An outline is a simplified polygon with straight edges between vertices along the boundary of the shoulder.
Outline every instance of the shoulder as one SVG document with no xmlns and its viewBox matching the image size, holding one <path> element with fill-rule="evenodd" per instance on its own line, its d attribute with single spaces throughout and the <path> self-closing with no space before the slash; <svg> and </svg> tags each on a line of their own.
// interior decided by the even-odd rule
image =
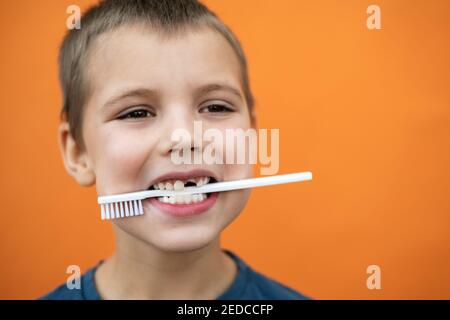
<svg viewBox="0 0 450 320">
<path fill-rule="evenodd" d="M 66 283 L 59 286 L 50 292 L 39 298 L 39 300 L 97 300 L 101 299 L 96 289 L 94 281 L 94 274 L 97 267 L 95 267 L 90 269 L 80 277 L 80 288 L 69 288 Z"/>
<path fill-rule="evenodd" d="M 254 269 L 238 256 L 230 250 L 225 250 L 235 261 L 238 265 L 239 271 L 238 281 L 243 283 L 241 291 L 240 289 L 239 299 L 264 300 L 309 300 L 310 298 L 272 278 L 254 270 Z"/>
<path fill-rule="evenodd" d="M 248 290 L 254 292 L 254 295 L 258 297 L 258 299 L 279 300 L 309 300 L 310 298 L 295 290 L 283 284 L 276 280 L 262 274 L 250 268 L 249 274 L 251 278 Z"/>
<path fill-rule="evenodd" d="M 84 300 L 81 289 L 69 289 L 66 284 L 61 285 L 50 292 L 39 298 L 39 300 Z"/>
</svg>

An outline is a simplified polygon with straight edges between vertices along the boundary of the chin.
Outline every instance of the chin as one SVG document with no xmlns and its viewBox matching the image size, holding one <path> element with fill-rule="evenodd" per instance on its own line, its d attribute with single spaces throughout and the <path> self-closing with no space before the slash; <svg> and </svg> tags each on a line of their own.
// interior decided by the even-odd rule
<svg viewBox="0 0 450 320">
<path fill-rule="evenodd" d="M 177 253 L 189 252 L 201 249 L 207 246 L 217 239 L 220 234 L 220 230 L 216 230 L 215 227 L 206 225 L 207 226 L 192 226 L 174 227 L 176 228 L 155 231 L 151 236 L 147 234 L 143 237 L 138 237 L 142 240 L 161 251 Z"/>
</svg>

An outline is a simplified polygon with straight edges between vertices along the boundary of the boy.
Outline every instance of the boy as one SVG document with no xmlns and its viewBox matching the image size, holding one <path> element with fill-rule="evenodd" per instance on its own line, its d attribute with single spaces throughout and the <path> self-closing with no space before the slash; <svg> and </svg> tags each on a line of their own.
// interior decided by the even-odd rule
<svg viewBox="0 0 450 320">
<path fill-rule="evenodd" d="M 246 130 L 255 126 L 254 103 L 249 86 L 245 56 L 236 37 L 210 10 L 196 0 L 105 0 L 86 12 L 81 21 L 81 29 L 69 31 L 63 42 L 60 53 L 60 77 L 64 98 L 59 136 L 60 146 L 66 170 L 82 187 L 95 184 L 99 195 L 119 194 L 152 188 L 172 190 L 178 181 L 200 185 L 212 181 L 236 180 L 251 177 L 252 168 L 250 164 L 175 165 L 171 160 L 171 153 L 187 146 L 173 143 L 171 133 L 180 128 L 192 132 L 193 121 L 201 121 L 204 129 L 215 128 L 222 132 L 230 128 Z M 234 253 L 220 248 L 220 232 L 237 217 L 247 202 L 249 190 L 238 190 L 173 200 L 153 199 L 144 201 L 144 215 L 112 220 L 116 238 L 116 251 L 113 256 L 101 262 L 82 276 L 80 290 L 69 290 L 64 284 L 47 295 L 43 299 L 305 299 L 303 295 L 255 271 Z M 189 151 L 200 152 L 199 147 L 187 141 Z"/>
</svg>

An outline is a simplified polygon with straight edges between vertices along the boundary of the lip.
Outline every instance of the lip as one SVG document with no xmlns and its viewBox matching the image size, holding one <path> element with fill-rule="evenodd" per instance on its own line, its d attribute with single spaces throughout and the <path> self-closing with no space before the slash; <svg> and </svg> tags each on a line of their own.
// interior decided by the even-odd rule
<svg viewBox="0 0 450 320">
<path fill-rule="evenodd" d="M 155 198 L 150 198 L 143 201 L 148 203 L 164 213 L 177 218 L 189 217 L 199 215 L 205 212 L 213 206 L 216 202 L 219 196 L 219 192 L 215 192 L 210 194 L 208 198 L 199 203 L 183 204 L 175 204 L 165 203 L 160 201 Z"/>
<path fill-rule="evenodd" d="M 149 187 L 150 187 L 162 181 L 169 180 L 186 180 L 190 178 L 209 176 L 214 178 L 215 180 L 219 181 L 219 179 L 216 174 L 209 170 L 203 169 L 194 169 L 196 170 L 186 171 L 170 172 L 162 175 L 156 178 L 150 183 Z"/>
</svg>

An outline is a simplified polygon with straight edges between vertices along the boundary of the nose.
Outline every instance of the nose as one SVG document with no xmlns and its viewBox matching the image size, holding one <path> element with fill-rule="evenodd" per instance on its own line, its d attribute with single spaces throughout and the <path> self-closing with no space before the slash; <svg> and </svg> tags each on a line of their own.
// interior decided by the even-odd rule
<svg viewBox="0 0 450 320">
<path fill-rule="evenodd" d="M 200 149 L 199 148 L 198 146 L 195 146 L 191 143 L 185 145 L 183 141 L 182 143 L 177 143 L 177 145 L 171 148 L 170 147 L 169 154 L 170 154 L 173 152 L 178 152 L 182 155 L 184 150 L 190 150 L 191 154 L 192 154 Z M 190 145 L 190 148 L 189 147 Z"/>
<path fill-rule="evenodd" d="M 171 112 L 166 114 L 163 121 L 164 125 L 163 134 L 161 135 L 160 148 L 161 153 L 165 156 L 170 156 L 174 152 L 181 154 L 185 151 L 190 151 L 192 156 L 196 152 L 200 152 L 201 146 L 197 143 L 198 139 L 194 135 L 194 120 L 195 118 L 193 112 L 185 106 L 182 106 L 177 108 L 173 107 Z"/>
</svg>

